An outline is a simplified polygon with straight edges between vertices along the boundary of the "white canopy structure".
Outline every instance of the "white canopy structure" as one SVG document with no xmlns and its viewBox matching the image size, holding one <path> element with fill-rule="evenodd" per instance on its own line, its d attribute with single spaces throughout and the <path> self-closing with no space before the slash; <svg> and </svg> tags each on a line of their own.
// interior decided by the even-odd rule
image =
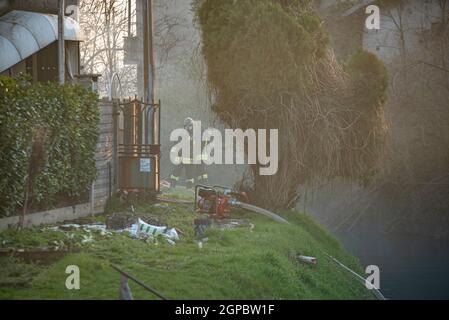
<svg viewBox="0 0 449 320">
<path fill-rule="evenodd" d="M 54 42 L 58 40 L 58 19 L 57 15 L 37 13 L 33 12 L 14 10 L 0 17 L 0 73 L 8 69 Z M 64 36 L 65 40 L 74 41 L 83 41 L 83 34 L 78 22 L 69 17 L 65 17 L 64 22 Z"/>
</svg>

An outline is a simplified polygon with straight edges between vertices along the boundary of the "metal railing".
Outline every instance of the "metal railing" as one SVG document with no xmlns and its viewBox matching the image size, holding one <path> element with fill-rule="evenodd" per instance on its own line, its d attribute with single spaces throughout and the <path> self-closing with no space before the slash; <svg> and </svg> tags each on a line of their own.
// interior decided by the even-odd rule
<svg viewBox="0 0 449 320">
<path fill-rule="evenodd" d="M 154 289 L 144 283 L 138 279 L 126 272 L 122 270 L 116 266 L 111 264 L 111 267 L 117 271 L 120 275 L 120 279 L 119 298 L 121 300 L 133 300 L 133 298 L 131 290 L 128 283 L 128 280 L 131 280 L 146 290 L 150 292 L 159 298 L 163 300 L 170 300 L 164 296 Z"/>
</svg>

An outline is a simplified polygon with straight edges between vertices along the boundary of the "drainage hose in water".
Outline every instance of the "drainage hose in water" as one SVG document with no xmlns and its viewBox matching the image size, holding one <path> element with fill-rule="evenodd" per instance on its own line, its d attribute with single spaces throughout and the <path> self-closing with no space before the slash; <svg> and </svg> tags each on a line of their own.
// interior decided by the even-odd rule
<svg viewBox="0 0 449 320">
<path fill-rule="evenodd" d="M 366 285 L 366 281 L 364 278 L 348 267 L 346 266 L 335 258 L 326 253 L 324 253 L 326 256 L 338 265 L 350 273 L 358 280 L 364 285 Z M 386 300 L 386 299 L 383 295 L 379 289 L 370 284 L 372 290 L 377 299 L 382 300 Z"/>
</svg>

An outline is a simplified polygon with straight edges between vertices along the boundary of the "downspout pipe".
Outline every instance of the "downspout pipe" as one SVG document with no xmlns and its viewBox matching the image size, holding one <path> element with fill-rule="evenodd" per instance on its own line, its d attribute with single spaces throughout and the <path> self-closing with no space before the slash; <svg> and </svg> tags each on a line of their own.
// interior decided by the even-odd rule
<svg viewBox="0 0 449 320">
<path fill-rule="evenodd" d="M 65 0 L 59 0 L 58 3 L 58 79 L 60 85 L 64 85 L 65 81 L 65 41 L 64 28 L 65 6 Z"/>
</svg>

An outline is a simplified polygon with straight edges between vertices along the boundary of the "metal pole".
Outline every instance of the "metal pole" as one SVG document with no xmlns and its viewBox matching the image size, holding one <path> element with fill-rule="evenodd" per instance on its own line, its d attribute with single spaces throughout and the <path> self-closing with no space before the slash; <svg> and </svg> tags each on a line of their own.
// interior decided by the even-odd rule
<svg viewBox="0 0 449 320">
<path fill-rule="evenodd" d="M 119 180 L 119 166 L 118 149 L 118 145 L 119 141 L 118 141 L 119 119 L 120 114 L 119 111 L 119 102 L 117 101 L 112 101 L 113 107 L 113 161 L 114 183 L 114 192 L 118 189 L 120 185 Z"/>
<path fill-rule="evenodd" d="M 143 22 L 144 64 L 144 102 L 148 105 L 152 105 L 152 110 L 146 120 L 145 118 L 146 123 L 145 127 L 149 128 L 147 137 L 145 137 L 148 143 L 154 144 L 155 127 L 154 120 L 155 86 L 155 64 L 154 41 L 154 33 L 153 0 L 143 0 L 142 3 Z"/>
<path fill-rule="evenodd" d="M 151 106 L 151 110 L 145 120 L 145 127 L 149 129 L 145 138 L 149 144 L 155 144 L 156 127 L 155 114 L 155 80 L 156 76 L 155 59 L 154 19 L 154 0 L 142 0 L 142 11 L 143 33 L 144 57 L 143 61 L 144 81 L 144 103 Z M 155 162 L 156 170 L 154 178 L 156 192 L 158 191 L 160 182 L 158 178 L 158 173 L 160 164 L 156 156 Z"/>
<path fill-rule="evenodd" d="M 95 182 L 96 181 L 92 182 L 89 195 L 90 211 L 91 214 L 93 215 L 95 212 Z"/>
<path fill-rule="evenodd" d="M 148 4 L 149 6 L 148 0 L 142 0 L 142 17 L 143 51 L 143 74 L 144 102 L 149 104 L 149 53 L 149 46 L 148 23 Z"/>
<path fill-rule="evenodd" d="M 59 84 L 63 85 L 65 82 L 65 50 L 64 31 L 64 27 L 65 5 L 65 0 L 59 0 L 58 3 L 58 76 Z"/>
<path fill-rule="evenodd" d="M 144 22 L 143 20 L 144 16 L 143 11 L 144 13 L 143 6 L 143 0 L 135 0 L 136 12 L 136 35 L 138 42 L 143 44 L 144 36 L 143 37 L 144 31 Z M 139 52 L 138 56 L 137 73 L 137 95 L 140 99 L 144 94 L 144 90 L 143 79 L 144 81 L 143 72 L 143 64 L 144 54 L 143 50 Z"/>
<path fill-rule="evenodd" d="M 154 102 L 155 66 L 154 39 L 154 29 L 153 4 L 153 0 L 143 0 L 142 6 L 143 8 L 142 12 L 143 14 L 143 25 L 144 33 L 143 31 L 144 43 L 144 95 L 145 103 L 150 104 L 154 104 Z"/>
<path fill-rule="evenodd" d="M 158 130 L 157 143 L 159 146 L 159 152 L 156 158 L 157 163 L 156 164 L 157 176 L 157 180 L 155 184 L 156 186 L 156 191 L 160 193 L 160 187 L 161 175 L 160 171 L 161 155 L 161 107 L 161 100 L 159 100 L 158 103 Z"/>
<path fill-rule="evenodd" d="M 155 86 L 156 80 L 155 55 L 156 55 L 155 51 L 155 47 L 154 24 L 154 0 L 149 0 L 150 9 L 149 12 L 149 25 L 150 47 L 150 61 L 151 79 L 150 86 L 151 103 L 155 105 Z"/>
<path fill-rule="evenodd" d="M 131 0 L 128 0 L 128 31 L 128 36 L 129 40 L 130 40 L 132 33 L 131 34 L 132 20 L 131 22 L 132 16 L 132 5 Z"/>
</svg>

